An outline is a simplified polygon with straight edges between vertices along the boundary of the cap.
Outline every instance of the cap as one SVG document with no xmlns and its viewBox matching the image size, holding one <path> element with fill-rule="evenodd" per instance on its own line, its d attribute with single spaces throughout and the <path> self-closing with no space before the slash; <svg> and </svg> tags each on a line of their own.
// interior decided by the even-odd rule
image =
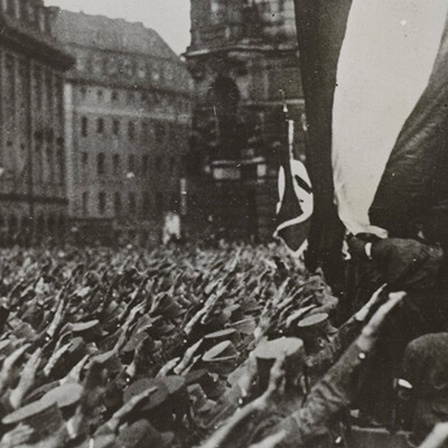
<svg viewBox="0 0 448 448">
<path fill-rule="evenodd" d="M 307 353 L 310 354 L 318 352 L 322 348 L 322 344 L 326 339 L 330 335 L 337 331 L 331 325 L 329 321 L 329 315 L 326 313 L 317 313 L 306 317 L 298 322 L 297 327 L 297 335 L 304 340 Z"/>
<path fill-rule="evenodd" d="M 255 319 L 253 317 L 249 317 L 235 322 L 229 323 L 227 326 L 236 330 L 240 333 L 244 335 L 252 335 L 255 330 L 257 326 Z"/>
<path fill-rule="evenodd" d="M 112 350 L 93 356 L 89 361 L 89 365 L 94 362 L 102 365 L 110 372 L 117 372 L 122 369 L 122 365 L 116 351 Z"/>
<path fill-rule="evenodd" d="M 141 407 L 140 409 L 144 411 L 147 410 L 151 410 L 159 406 L 169 400 L 169 392 L 163 381 L 160 379 L 155 379 L 145 378 L 136 381 L 129 386 L 124 393 L 123 398 L 125 402 L 147 390 L 156 387 L 156 390 L 151 394 L 149 398 L 149 402 Z"/>
<path fill-rule="evenodd" d="M 235 367 L 237 362 L 238 355 L 237 351 L 235 347 L 231 341 L 223 341 L 213 347 L 204 354 L 202 358 L 202 362 L 212 371 L 216 373 L 223 374 L 227 374 L 232 371 Z"/>
<path fill-rule="evenodd" d="M 328 320 L 328 316 L 329 317 L 327 313 L 316 313 L 318 314 L 311 315 L 307 317 L 306 317 L 298 322 L 298 326 L 300 329 L 304 329 L 315 328 L 324 329 Z"/>
<path fill-rule="evenodd" d="M 258 382 L 260 392 L 265 390 L 269 383 L 271 367 L 280 356 L 285 356 L 285 364 L 286 378 L 291 380 L 297 376 L 301 371 L 306 357 L 303 340 L 291 337 L 289 338 L 284 337 L 277 339 L 263 342 L 258 345 L 254 351 L 254 354 L 257 362 Z"/>
<path fill-rule="evenodd" d="M 239 335 L 237 331 L 233 328 L 230 328 L 222 330 L 216 332 L 210 333 L 204 336 L 203 341 L 203 346 L 206 350 L 223 341 L 239 342 Z"/>
<path fill-rule="evenodd" d="M 173 410 L 176 405 L 171 399 L 168 389 L 165 384 L 164 379 L 152 379 L 146 378 L 138 380 L 129 386 L 124 393 L 124 402 L 128 401 L 133 397 L 147 390 L 155 387 L 156 389 L 150 396 L 148 401 L 137 409 L 133 411 L 134 420 L 137 418 L 144 418 L 149 420 L 157 429 L 162 431 L 167 430 L 173 426 Z"/>
</svg>

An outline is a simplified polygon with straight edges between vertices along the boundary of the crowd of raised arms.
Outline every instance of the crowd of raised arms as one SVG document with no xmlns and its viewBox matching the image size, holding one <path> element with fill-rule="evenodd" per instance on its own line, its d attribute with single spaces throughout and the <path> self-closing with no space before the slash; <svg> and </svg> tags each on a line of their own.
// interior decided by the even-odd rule
<svg viewBox="0 0 448 448">
<path fill-rule="evenodd" d="M 128 247 L 121 250 L 64 248 L 60 249 L 3 249 L 0 261 L 1 448 L 24 447 L 211 447 L 342 446 L 348 442 L 349 425 L 360 424 L 357 380 L 378 340 L 381 328 L 391 310 L 400 306 L 404 293 L 386 293 L 382 287 L 352 316 L 336 329 L 327 318 L 336 311 L 338 302 L 319 275 L 310 275 L 279 246 L 222 245 L 218 248 L 201 248 L 197 246 L 172 247 L 146 251 Z M 404 418 L 396 417 L 396 429 L 402 429 Z"/>
</svg>

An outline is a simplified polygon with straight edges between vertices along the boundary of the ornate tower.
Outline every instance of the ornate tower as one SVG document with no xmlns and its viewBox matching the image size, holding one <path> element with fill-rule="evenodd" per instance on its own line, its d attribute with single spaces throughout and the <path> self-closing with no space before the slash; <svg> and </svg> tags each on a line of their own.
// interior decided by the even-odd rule
<svg viewBox="0 0 448 448">
<path fill-rule="evenodd" d="M 278 162 L 272 148 L 280 143 L 285 146 L 287 138 L 283 110 L 284 101 L 288 104 L 289 114 L 299 123 L 304 108 L 300 77 L 293 0 L 191 0 L 191 43 L 185 54 L 189 69 L 194 79 L 198 98 L 193 120 L 192 150 L 202 154 L 211 170 L 214 189 L 211 209 L 229 235 L 242 236 L 252 235 L 264 239 L 270 236 L 273 228 L 276 197 L 276 178 Z M 296 126 L 295 147 L 298 153 L 303 152 L 303 136 L 300 126 Z"/>
</svg>

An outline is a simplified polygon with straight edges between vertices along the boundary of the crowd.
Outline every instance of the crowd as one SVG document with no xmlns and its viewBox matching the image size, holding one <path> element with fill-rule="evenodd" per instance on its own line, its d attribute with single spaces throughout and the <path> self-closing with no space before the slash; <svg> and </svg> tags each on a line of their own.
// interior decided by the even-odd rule
<svg viewBox="0 0 448 448">
<path fill-rule="evenodd" d="M 59 249 L 3 249 L 0 259 L 0 376 L 1 448 L 26 447 L 207 447 L 343 446 L 356 413 L 346 414 L 355 397 L 359 371 L 377 341 L 379 330 L 388 314 L 404 297 L 399 293 L 385 296 L 382 287 L 350 318 L 336 330 L 328 318 L 339 302 L 318 274 L 310 275 L 277 245 L 261 246 L 222 244 L 218 249 L 197 246 L 161 248 L 149 251 L 128 247 L 121 250 L 98 248 L 80 250 L 74 247 Z M 418 361 L 410 355 L 410 366 Z"/>
<path fill-rule="evenodd" d="M 104 249 L 3 249 L 0 261 L 0 322 L 2 333 L 0 341 L 1 373 L 2 448 L 20 446 L 139 446 L 194 446 L 213 432 L 213 426 L 235 411 L 222 406 L 218 416 L 216 404 L 232 384 L 229 374 L 242 364 L 264 335 L 279 336 L 305 315 L 325 313 L 336 304 L 319 277 L 305 278 L 304 271 L 292 266 L 277 247 L 223 246 L 218 249 L 182 248 L 162 248 L 147 253 L 129 247 L 120 251 Z"/>
</svg>

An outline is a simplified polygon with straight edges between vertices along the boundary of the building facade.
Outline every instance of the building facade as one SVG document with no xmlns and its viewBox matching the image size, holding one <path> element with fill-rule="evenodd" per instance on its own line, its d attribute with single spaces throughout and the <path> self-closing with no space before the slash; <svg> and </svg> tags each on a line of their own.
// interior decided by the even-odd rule
<svg viewBox="0 0 448 448">
<path fill-rule="evenodd" d="M 275 206 L 277 199 L 277 182 L 278 158 L 274 148 L 287 147 L 287 127 L 285 121 L 284 104 L 288 106 L 288 117 L 295 120 L 294 149 L 298 158 L 304 151 L 305 138 L 301 123 L 304 122 L 304 103 L 301 85 L 293 0 L 191 0 L 191 43 L 185 55 L 191 73 L 195 81 L 196 92 L 199 99 L 194 112 L 193 125 L 192 151 L 203 156 L 203 163 L 210 168 L 213 189 L 209 202 L 210 213 L 215 216 L 217 223 L 229 237 L 251 237 L 266 239 L 270 237 L 275 226 Z"/>
<path fill-rule="evenodd" d="M 55 39 L 53 25 L 54 9 L 45 7 L 42 0 L 0 0 L 0 22 L 2 33 L 0 45 L 0 226 L 2 243 L 34 240 L 38 241 L 46 236 L 63 237 L 67 227 L 67 202 L 65 186 L 66 179 L 63 96 L 65 71 L 74 64 L 74 59 L 65 52 Z"/>
<path fill-rule="evenodd" d="M 130 23 L 120 19 L 114 20 L 104 17 L 60 11 L 55 20 L 55 28 L 58 38 L 76 59 L 76 66 L 68 72 L 65 89 L 66 137 L 68 148 L 67 169 L 69 209 L 74 225 L 82 232 L 99 239 L 105 236 L 134 240 L 137 234 L 144 243 L 149 238 L 159 239 L 164 217 L 170 211 L 181 212 L 181 179 L 184 175 L 183 165 L 188 146 L 191 124 L 192 80 L 184 63 L 153 30 L 145 28 L 141 23 Z"/>
</svg>

